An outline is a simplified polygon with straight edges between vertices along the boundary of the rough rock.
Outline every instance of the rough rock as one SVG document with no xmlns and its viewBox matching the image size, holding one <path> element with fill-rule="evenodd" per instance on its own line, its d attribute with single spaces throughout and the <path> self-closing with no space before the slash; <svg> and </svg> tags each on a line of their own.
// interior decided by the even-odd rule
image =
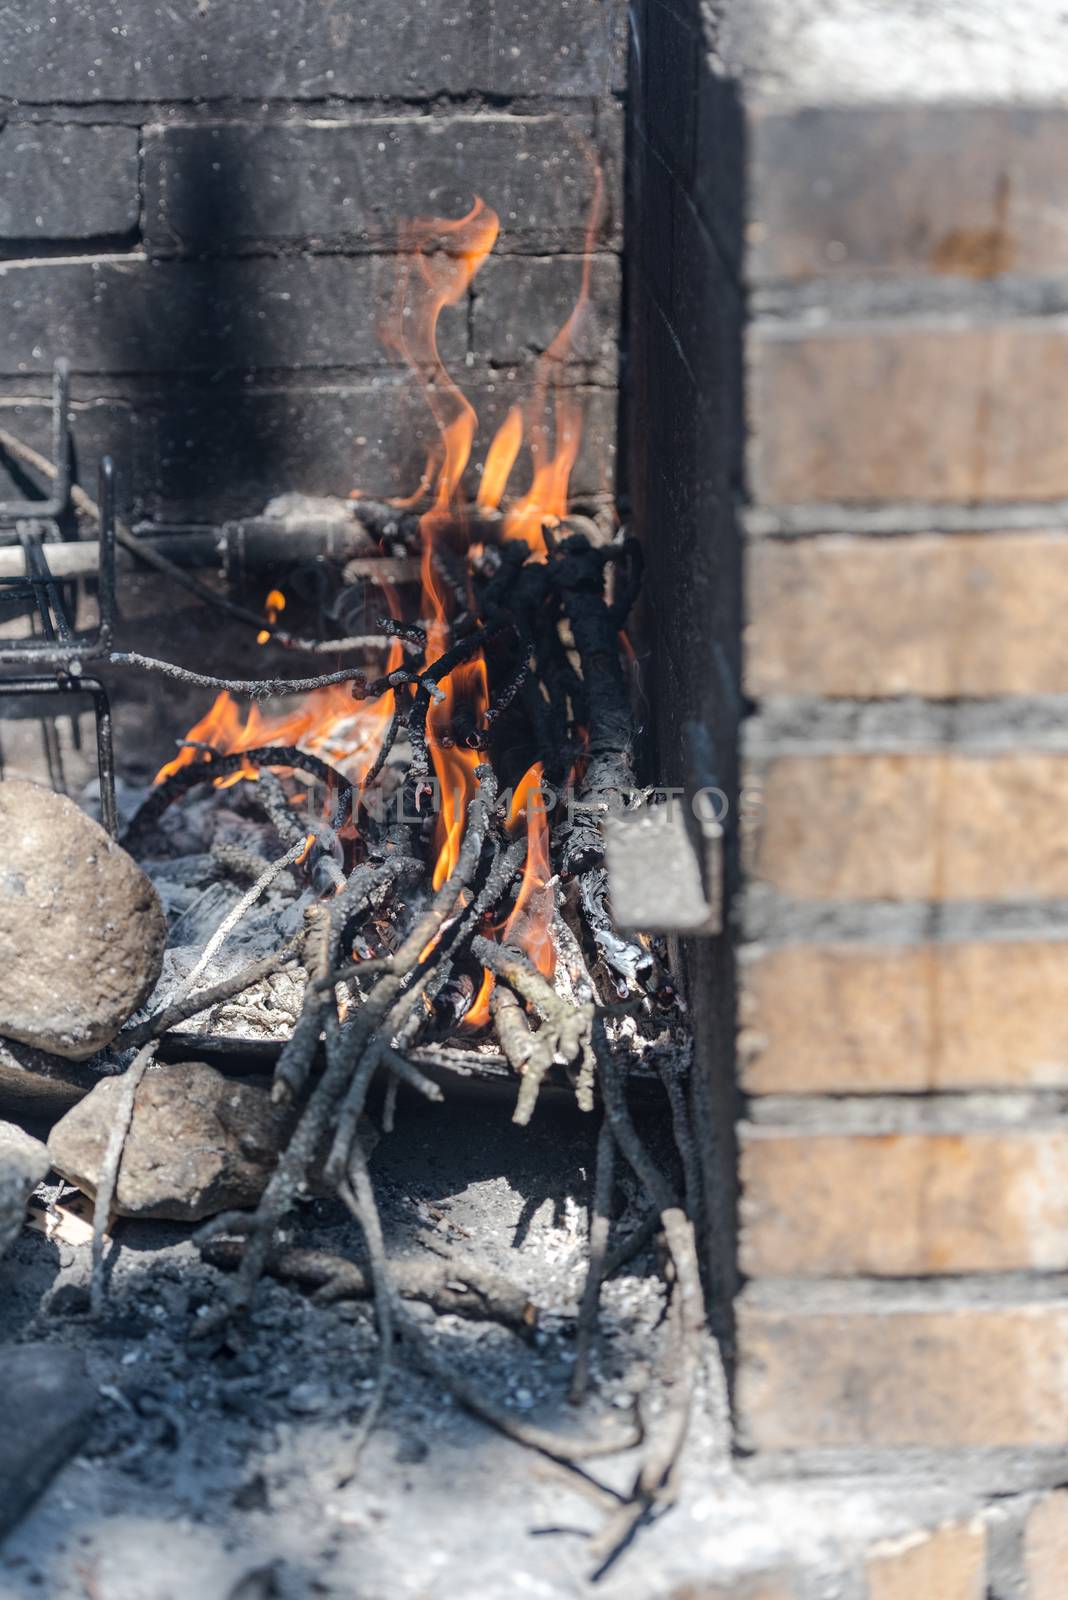
<svg viewBox="0 0 1068 1600">
<path fill-rule="evenodd" d="M 50 1164 L 46 1146 L 16 1125 L 0 1121 L 0 1256 L 4 1255 L 21 1230 L 30 1196 L 48 1172 Z"/>
<path fill-rule="evenodd" d="M 13 780 L 0 784 L 0 830 L 4 843 L 0 874 L 0 1030 L 9 1037 L 65 1057 L 83 1060 L 111 1041 L 126 1020 L 150 995 L 161 969 L 167 928 L 155 890 L 130 856 L 69 799 L 32 783 Z"/>
<path fill-rule="evenodd" d="M 119 1172 L 115 1209 L 119 1215 L 195 1222 L 225 1209 L 253 1206 L 266 1185 L 289 1127 L 289 1119 L 273 1106 L 266 1090 L 227 1078 L 205 1063 L 193 1061 L 151 1065 L 138 1089 Z M 121 1091 L 119 1077 L 103 1080 L 56 1124 L 49 1135 L 48 1150 L 53 1167 L 92 1197 Z"/>
<path fill-rule="evenodd" d="M 0 1539 L 10 1530 L 46 1486 L 52 1476 L 81 1445 L 96 1407 L 96 1392 L 87 1377 L 82 1357 L 69 1350 L 53 1345 L 37 1344 L 0 1349 L 0 1404 L 5 1422 L 0 1431 Z"/>
<path fill-rule="evenodd" d="M 0 1039 L 0 1115 L 50 1125 L 95 1086 L 103 1074 L 100 1066 L 90 1061 L 82 1062 L 52 1055 L 17 1042 Z"/>
</svg>

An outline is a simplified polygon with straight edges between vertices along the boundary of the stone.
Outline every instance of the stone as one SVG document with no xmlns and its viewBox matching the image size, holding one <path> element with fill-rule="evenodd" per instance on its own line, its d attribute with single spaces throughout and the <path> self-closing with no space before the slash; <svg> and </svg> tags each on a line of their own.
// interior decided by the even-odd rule
<svg viewBox="0 0 1068 1600">
<path fill-rule="evenodd" d="M 747 1276 L 816 1277 L 872 1276 L 897 1277 L 1016 1271 L 1068 1271 L 1068 1196 L 1062 1176 L 1068 1163 L 1068 1134 L 1052 1128 L 919 1133 L 903 1132 L 836 1134 L 742 1124 L 740 1269 Z"/>
<path fill-rule="evenodd" d="M 139 1085 L 121 1162 L 114 1209 L 118 1215 L 195 1222 L 222 1210 L 254 1206 L 270 1177 L 290 1122 L 272 1103 L 266 1089 L 228 1079 L 204 1062 L 152 1064 Z M 121 1078 L 105 1078 L 52 1128 L 47 1144 L 54 1169 L 93 1197 L 121 1090 Z"/>
<path fill-rule="evenodd" d="M 63 1347 L 42 1344 L 14 1346 L 0 1350 L 0 1405 L 5 1423 L 0 1431 L 0 1539 L 10 1530 L 45 1488 L 52 1477 L 80 1447 L 87 1434 L 96 1407 L 97 1393 L 88 1378 L 82 1357 Z"/>
<path fill-rule="evenodd" d="M 0 1039 L 0 1113 L 24 1120 L 51 1123 L 85 1095 L 100 1080 L 101 1072 L 90 1063 L 73 1061 L 46 1053 L 16 1042 Z"/>
<path fill-rule="evenodd" d="M 788 895 L 815 900 L 963 901 L 976 900 L 1045 900 L 1068 896 L 1068 843 L 1060 824 L 1068 805 L 1068 758 L 1049 753 L 969 754 L 935 751 L 778 757 L 753 770 L 754 783 L 762 787 L 761 814 L 751 858 L 752 874 Z"/>
<path fill-rule="evenodd" d="M 47 1174 L 50 1164 L 45 1145 L 13 1123 L 0 1122 L 0 1258 L 17 1237 L 24 1223 L 28 1202 L 34 1190 Z"/>
<path fill-rule="evenodd" d="M 758 699 L 771 695 L 826 696 L 877 699 L 908 695 L 934 699 L 1068 693 L 1068 643 L 1059 624 L 1068 606 L 1068 544 L 1060 532 L 872 538 L 826 537 L 793 541 L 757 540 L 748 556 L 746 677 L 749 694 Z"/>
<path fill-rule="evenodd" d="M 1068 1088 L 1068 1016 L 1061 998 L 1068 990 L 1068 942 L 1056 939 L 998 939 L 906 945 L 854 943 L 803 944 L 746 951 L 740 964 L 740 1065 L 743 1090 L 750 1095 L 868 1094 L 992 1088 Z"/>
<path fill-rule="evenodd" d="M 68 798 L 28 782 L 13 780 L 0 783 L 0 834 L 5 842 L 0 870 L 0 1011 L 6 1036 L 73 1060 L 88 1057 L 106 1045 L 152 992 L 161 970 L 167 926 L 154 888 L 130 856 Z"/>
<path fill-rule="evenodd" d="M 920 1532 L 874 1546 L 869 1553 L 866 1565 L 869 1600 L 955 1600 L 983 1600 L 987 1593 L 985 1531 L 982 1522 L 977 1519 L 969 1524 L 951 1524 L 928 1533 Z"/>
</svg>

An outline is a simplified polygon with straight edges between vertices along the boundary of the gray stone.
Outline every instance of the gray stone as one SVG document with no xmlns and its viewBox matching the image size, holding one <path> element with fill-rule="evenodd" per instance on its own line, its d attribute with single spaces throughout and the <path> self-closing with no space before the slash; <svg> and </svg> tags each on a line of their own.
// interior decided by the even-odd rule
<svg viewBox="0 0 1068 1600">
<path fill-rule="evenodd" d="M 50 1165 L 46 1146 L 19 1127 L 7 1122 L 0 1122 L 0 1257 L 4 1254 L 21 1231 L 29 1198 L 48 1171 Z"/>
<path fill-rule="evenodd" d="M 223 1210 L 252 1206 L 258 1199 L 274 1167 L 290 1122 L 272 1105 L 267 1090 L 228 1079 L 205 1063 L 190 1062 L 151 1065 L 139 1087 L 119 1171 L 115 1209 L 119 1215 L 195 1222 Z M 55 1169 L 90 1196 L 94 1195 L 106 1146 L 121 1092 L 121 1079 L 104 1079 L 57 1123 L 49 1135 L 48 1152 Z"/>
<path fill-rule="evenodd" d="M 152 992 L 161 969 L 167 927 L 154 888 L 129 855 L 68 798 L 27 782 L 12 780 L 0 784 L 0 834 L 5 842 L 0 877 L 0 1022 L 6 1036 L 62 1056 L 83 1060 L 112 1040 L 124 1022 Z"/>
<path fill-rule="evenodd" d="M 0 1350 L 0 1408 L 4 1418 L 0 1434 L 0 1539 L 14 1526 L 66 1461 L 77 1451 L 86 1436 L 96 1405 L 96 1392 L 88 1378 L 82 1357 L 69 1350 L 54 1345 L 23 1345 Z"/>
<path fill-rule="evenodd" d="M 10 122 L 0 126 L 0 238 L 26 241 L 100 238 L 125 235 L 137 227 L 140 209 L 138 131 L 132 127 L 78 127 L 50 124 L 29 126 Z"/>
<path fill-rule="evenodd" d="M 551 114 L 519 118 L 509 115 L 382 119 L 358 123 L 218 124 L 157 128 L 147 132 L 145 144 L 145 229 L 150 251 L 163 255 L 188 251 L 229 252 L 262 244 L 289 241 L 350 248 L 389 247 L 397 243 L 399 220 L 429 214 L 459 218 L 480 195 L 501 217 L 500 249 L 582 250 L 592 187 L 589 153 L 595 130 L 589 116 Z M 601 236 L 614 236 L 619 220 L 608 206 Z"/>
<path fill-rule="evenodd" d="M 17 1042 L 0 1039 L 0 1113 L 22 1120 L 31 1119 L 36 1122 L 52 1122 L 86 1094 L 99 1080 L 101 1072 L 88 1062 L 78 1062 L 51 1055 Z"/>
</svg>

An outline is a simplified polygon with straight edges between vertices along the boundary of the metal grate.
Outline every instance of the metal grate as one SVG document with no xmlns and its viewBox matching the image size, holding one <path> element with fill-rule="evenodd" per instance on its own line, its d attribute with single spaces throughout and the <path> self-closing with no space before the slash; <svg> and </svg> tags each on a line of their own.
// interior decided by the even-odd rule
<svg viewBox="0 0 1068 1600">
<path fill-rule="evenodd" d="M 84 671 L 87 664 L 107 656 L 111 649 L 115 611 L 115 555 L 114 466 L 109 456 L 101 460 L 99 476 L 99 557 L 97 571 L 99 626 L 91 633 L 76 633 L 70 614 L 69 585 L 51 573 L 48 548 L 62 540 L 61 524 L 70 519 L 69 369 L 65 361 L 57 361 L 54 370 L 52 416 L 52 472 L 46 499 L 0 502 L 0 546 L 21 545 L 25 567 L 23 575 L 0 578 L 0 622 L 27 615 L 31 620 L 30 637 L 0 640 L 0 696 L 71 699 L 82 696 L 92 701 L 96 722 L 96 740 L 102 822 L 113 836 L 117 836 L 114 759 L 110 707 L 104 684 Z M 46 754 L 54 782 L 61 778 L 52 712 L 43 723 Z M 28 669 L 8 674 L 4 668 Z"/>
</svg>

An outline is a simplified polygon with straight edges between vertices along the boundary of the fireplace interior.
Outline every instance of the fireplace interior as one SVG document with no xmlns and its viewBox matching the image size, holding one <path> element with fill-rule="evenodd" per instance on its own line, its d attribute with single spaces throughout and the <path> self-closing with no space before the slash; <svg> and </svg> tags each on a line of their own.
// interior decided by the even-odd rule
<svg viewBox="0 0 1068 1600">
<path fill-rule="evenodd" d="M 458 1535 L 435 1556 L 491 1594 L 532 1522 L 531 1488 L 547 1461 L 560 1476 L 561 1508 L 593 1495 L 581 1564 L 607 1578 L 671 1498 L 684 1446 L 726 1460 L 723 1368 L 706 1332 L 697 1224 L 706 1204 L 678 933 L 719 928 L 720 822 L 660 795 L 639 602 L 647 553 L 633 533 L 623 453 L 625 8 L 610 2 L 538 19 L 503 4 L 415 8 L 404 27 L 340 7 L 238 27 L 234 6 L 135 9 L 104 37 L 105 7 L 78 6 L 63 28 L 18 9 L 0 153 L 9 161 L 2 245 L 0 734 L 9 858 L 0 1085 L 9 1114 L 48 1141 L 45 1179 L 6 1268 L 17 1283 L 7 1324 L 27 1397 L 60 1359 L 68 1413 L 42 1448 L 25 1443 L 3 1571 L 16 1588 L 35 1582 L 49 1497 L 21 1516 L 54 1469 L 81 1445 L 102 1484 L 69 1579 L 97 1594 L 153 1568 L 110 1530 L 133 1461 L 144 1470 L 143 1527 L 158 1527 L 172 1486 L 192 1530 L 221 1492 L 234 1529 L 209 1559 L 218 1593 L 295 1593 L 333 1557 L 309 1530 L 287 1555 L 262 1524 L 291 1495 L 290 1529 L 325 1492 L 343 1567 L 346 1518 L 378 1479 L 382 1582 L 400 1582 L 407 1490 L 429 1505 L 457 1470 Z M 695 722 L 683 788 L 720 792 L 720 772 Z M 652 872 L 670 869 L 691 905 L 640 907 Z M 474 1510 L 492 1492 L 505 1533 L 489 1538 Z M 86 1364 L 106 1403 L 86 1398 Z"/>
</svg>

